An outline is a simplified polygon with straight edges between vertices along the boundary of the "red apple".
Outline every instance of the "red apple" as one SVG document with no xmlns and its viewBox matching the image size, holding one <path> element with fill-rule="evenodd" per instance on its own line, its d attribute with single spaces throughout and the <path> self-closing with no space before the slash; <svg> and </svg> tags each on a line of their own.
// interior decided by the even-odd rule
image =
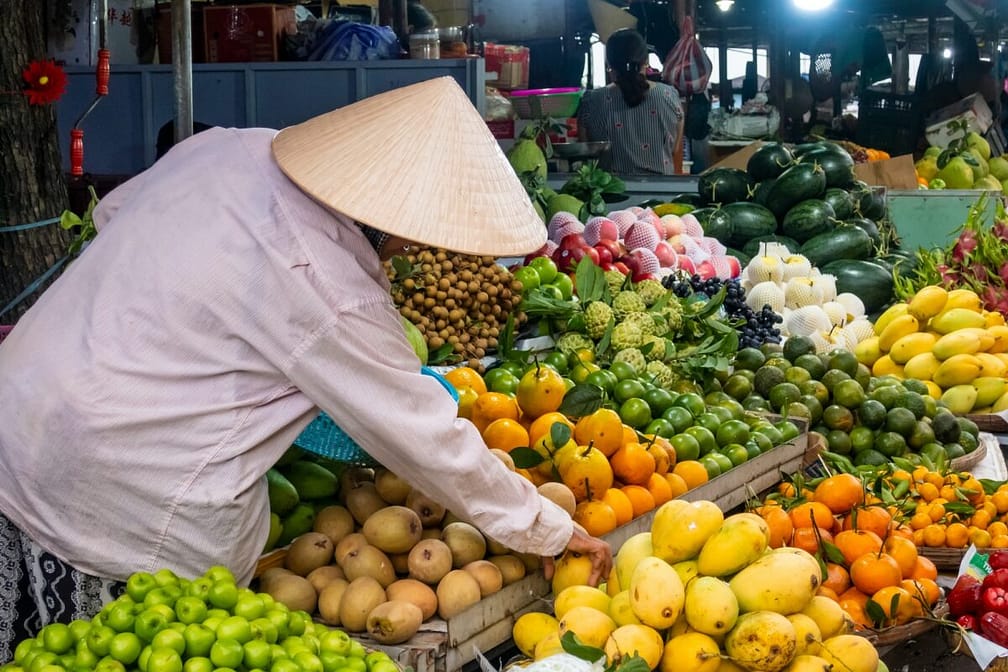
<svg viewBox="0 0 1008 672">
<path fill-rule="evenodd" d="M 612 264 L 613 258 L 611 252 L 608 247 L 600 243 L 593 246 L 597 253 L 599 258 L 599 264 L 608 263 Z"/>
<path fill-rule="evenodd" d="M 667 268 L 675 268 L 677 255 L 675 251 L 669 243 L 665 241 L 660 241 L 654 251 L 655 255 L 658 259 L 661 266 Z"/>
<path fill-rule="evenodd" d="M 678 270 L 683 271 L 691 275 L 696 274 L 696 268 L 693 261 L 688 257 L 684 255 L 678 255 L 677 260 Z"/>
<path fill-rule="evenodd" d="M 730 270 L 730 278 L 738 278 L 741 273 L 741 269 L 739 260 L 733 256 L 726 256 L 725 258 L 729 266 Z"/>
<path fill-rule="evenodd" d="M 696 266 L 696 275 L 705 280 L 716 277 L 716 271 L 713 265 L 708 259 Z"/>
<path fill-rule="evenodd" d="M 645 280 L 656 279 L 656 275 L 649 273 L 638 273 L 633 275 L 632 280 L 636 284 Z"/>
<path fill-rule="evenodd" d="M 583 256 L 586 256 L 590 258 L 596 266 L 600 264 L 600 256 L 599 251 L 592 247 L 587 245 L 582 249 L 583 253 Z"/>
<path fill-rule="evenodd" d="M 600 262 L 599 266 L 603 271 L 607 272 L 611 270 L 618 270 L 612 262 Z"/>
</svg>

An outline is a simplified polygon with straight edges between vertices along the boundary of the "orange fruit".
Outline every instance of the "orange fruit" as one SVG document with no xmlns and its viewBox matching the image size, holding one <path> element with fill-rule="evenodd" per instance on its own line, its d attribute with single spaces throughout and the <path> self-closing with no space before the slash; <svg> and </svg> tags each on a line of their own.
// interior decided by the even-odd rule
<svg viewBox="0 0 1008 672">
<path fill-rule="evenodd" d="M 996 521 L 987 526 L 987 530 L 993 537 L 999 535 L 1008 535 L 1008 525 L 1001 521 Z"/>
<path fill-rule="evenodd" d="M 903 577 L 898 564 L 894 558 L 887 554 L 866 553 L 855 560 L 851 565 L 849 570 L 852 583 L 862 592 L 868 595 L 873 595 L 883 588 L 890 586 L 898 586 Z"/>
<path fill-rule="evenodd" d="M 933 523 L 924 528 L 923 535 L 924 545 L 930 547 L 944 547 L 946 542 L 946 533 L 943 525 Z"/>
<path fill-rule="evenodd" d="M 990 547 L 992 542 L 992 536 L 989 531 L 981 529 L 974 529 L 970 531 L 969 538 L 969 542 L 978 548 L 982 550 Z"/>
<path fill-rule="evenodd" d="M 839 596 L 840 601 L 847 601 L 855 603 L 859 605 L 863 608 L 867 603 L 869 596 L 860 591 L 856 587 L 852 586 L 842 593 Z"/>
<path fill-rule="evenodd" d="M 673 469 L 673 473 L 681 477 L 687 485 L 688 489 L 692 489 L 707 482 L 709 479 L 708 473 L 703 464 L 695 460 L 684 460 L 677 463 Z"/>
<path fill-rule="evenodd" d="M 616 513 L 610 505 L 600 500 L 590 500 L 580 502 L 575 509 L 573 520 L 581 525 L 590 534 L 597 537 L 608 533 L 615 529 L 618 525 Z"/>
<path fill-rule="evenodd" d="M 914 532 L 913 528 L 903 522 L 897 526 L 890 529 L 890 536 L 899 536 L 912 541 Z"/>
<path fill-rule="evenodd" d="M 915 569 L 909 578 L 916 579 L 927 578 L 933 580 L 937 580 L 938 574 L 935 564 L 929 558 L 919 555 Z"/>
<path fill-rule="evenodd" d="M 547 413 L 557 411 L 561 404 L 567 389 L 561 374 L 551 367 L 537 363 L 522 376 L 516 391 L 516 400 L 523 413 L 530 417 L 535 418 Z"/>
<path fill-rule="evenodd" d="M 819 539 L 832 543 L 833 539 L 832 535 L 828 530 L 819 528 L 818 539 L 816 535 L 816 528 L 810 527 L 795 527 L 789 545 L 793 547 L 800 548 L 814 555 L 819 551 Z"/>
<path fill-rule="evenodd" d="M 517 421 L 510 418 L 500 418 L 490 423 L 482 433 L 483 438 L 488 448 L 504 450 L 508 452 L 517 447 L 529 447 L 529 436 L 527 430 Z"/>
<path fill-rule="evenodd" d="M 768 506 L 764 505 L 755 511 L 767 522 L 770 532 L 769 546 L 772 548 L 778 548 L 787 544 L 790 540 L 792 536 L 794 528 L 790 517 L 786 511 L 780 506 Z"/>
<path fill-rule="evenodd" d="M 833 543 L 838 547 L 844 557 L 845 563 L 849 566 L 858 558 L 865 554 L 879 552 L 882 547 L 882 539 L 873 532 L 865 530 L 843 530 L 835 535 Z"/>
<path fill-rule="evenodd" d="M 913 530 L 922 530 L 932 523 L 930 516 L 925 512 L 920 512 L 918 513 L 914 513 L 909 522 L 910 525 Z"/>
<path fill-rule="evenodd" d="M 574 438 L 581 445 L 592 445 L 609 458 L 623 443 L 623 426 L 621 418 L 616 411 L 606 408 L 600 408 L 593 413 L 579 419 L 574 428 Z"/>
<path fill-rule="evenodd" d="M 837 595 L 841 594 L 851 586 L 849 574 L 845 567 L 836 563 L 826 562 L 827 577 L 820 586 L 831 590 Z"/>
<path fill-rule="evenodd" d="M 600 498 L 613 484 L 613 472 L 609 462 L 603 454 L 593 447 L 583 446 L 577 446 L 572 449 L 564 449 L 555 456 L 555 464 L 562 481 L 573 493 L 577 501 Z"/>
<path fill-rule="evenodd" d="M 636 442 L 631 442 L 623 445 L 609 458 L 615 477 L 625 484 L 645 484 L 655 471 L 655 460 L 644 445 Z"/>
<path fill-rule="evenodd" d="M 874 627 L 865 610 L 865 605 L 855 601 L 842 599 L 842 595 L 839 604 L 853 624 L 855 629 L 862 629 Z"/>
<path fill-rule="evenodd" d="M 892 515 L 882 506 L 868 506 L 861 508 L 856 508 L 844 518 L 843 529 L 859 529 L 872 531 L 881 538 L 887 538 L 892 520 Z"/>
<path fill-rule="evenodd" d="M 473 403 L 471 419 L 481 433 L 496 419 L 507 418 L 517 421 L 520 414 L 519 408 L 514 398 L 504 393 L 492 392 L 487 392 L 479 395 Z"/>
<path fill-rule="evenodd" d="M 990 548 L 1008 548 L 1008 534 L 999 534 L 997 535 L 992 535 L 991 543 L 990 544 Z"/>
<path fill-rule="evenodd" d="M 863 486 L 860 480 L 851 474 L 841 473 L 829 477 L 820 482 L 814 491 L 815 501 L 823 503 L 835 514 L 847 513 L 855 506 L 863 501 L 865 495 Z"/>
<path fill-rule="evenodd" d="M 648 489 L 640 485 L 625 485 L 619 489 L 627 496 L 631 503 L 633 508 L 634 518 L 642 515 L 654 509 L 655 505 L 654 497 Z"/>
<path fill-rule="evenodd" d="M 466 386 L 457 389 L 459 397 L 457 416 L 462 418 L 471 419 L 472 413 L 472 408 L 479 395 L 479 393 L 471 387 Z"/>
<path fill-rule="evenodd" d="M 834 522 L 833 513 L 826 504 L 816 501 L 811 501 L 800 504 L 790 510 L 789 514 L 795 528 L 810 528 L 816 526 L 823 529 L 832 529 Z"/>
<path fill-rule="evenodd" d="M 618 488 L 611 487 L 606 490 L 601 499 L 612 507 L 616 515 L 618 525 L 623 525 L 631 521 L 634 516 L 633 504 L 628 496 Z"/>
<path fill-rule="evenodd" d="M 960 490 L 967 498 L 970 503 L 976 505 L 983 503 L 986 498 L 985 492 L 981 483 L 975 477 L 971 476 L 963 481 L 960 486 Z"/>
<path fill-rule="evenodd" d="M 948 525 L 945 530 L 945 545 L 950 548 L 965 548 L 969 542 L 969 529 L 962 523 L 957 522 Z"/>
<path fill-rule="evenodd" d="M 463 366 L 452 369 L 443 375 L 445 379 L 454 386 L 458 392 L 463 387 L 470 387 L 479 394 L 483 394 L 487 392 L 487 388 L 485 382 L 480 374 L 475 370 L 467 366 Z"/>
<path fill-rule="evenodd" d="M 1008 491 L 1002 490 L 998 490 L 991 496 L 990 501 L 992 501 L 996 508 L 998 514 L 1003 514 L 1008 513 Z"/>
<path fill-rule="evenodd" d="M 669 453 L 664 446 L 656 442 L 647 444 L 646 449 L 654 459 L 655 463 L 654 472 L 659 475 L 663 475 L 668 473 L 672 465 Z"/>
<path fill-rule="evenodd" d="M 670 472 L 665 474 L 664 473 L 664 478 L 668 481 L 672 495 L 672 498 L 676 498 L 685 493 L 689 488 L 684 479 L 680 475 Z"/>
<path fill-rule="evenodd" d="M 827 597 L 835 602 L 839 602 L 839 598 L 836 592 L 830 588 L 821 584 L 816 591 L 815 595 L 819 595 Z"/>
<path fill-rule="evenodd" d="M 902 576 L 906 578 L 912 574 L 917 562 L 918 555 L 917 548 L 914 542 L 903 537 L 893 535 L 886 539 L 883 546 L 884 551 L 895 559 L 900 568 Z"/>
<path fill-rule="evenodd" d="M 991 514 L 987 511 L 983 509 L 978 509 L 973 515 L 970 520 L 970 524 L 981 529 L 986 529 L 991 522 L 992 518 Z"/>
<path fill-rule="evenodd" d="M 632 442 L 638 442 L 639 438 L 637 434 L 635 429 L 629 425 L 623 424 L 622 427 L 623 434 L 621 442 L 621 445 Z"/>
<path fill-rule="evenodd" d="M 942 595 L 942 590 L 934 580 L 924 578 L 919 579 L 906 579 L 901 582 L 900 586 L 906 590 L 913 598 L 924 605 L 929 607 L 935 605 Z"/>
<path fill-rule="evenodd" d="M 652 495 L 654 499 L 656 507 L 670 501 L 673 497 L 671 486 L 662 474 L 658 473 L 653 473 L 649 478 L 645 486 Z"/>
<path fill-rule="evenodd" d="M 558 422 L 567 425 L 573 432 L 575 425 L 564 414 L 557 412 L 552 412 L 541 415 L 530 422 L 528 429 L 528 433 L 530 438 L 530 444 L 535 442 L 544 435 L 550 432 L 553 424 Z"/>
<path fill-rule="evenodd" d="M 882 625 L 887 626 L 904 624 L 916 617 L 920 616 L 922 612 L 920 603 L 913 599 L 912 595 L 899 585 L 883 587 L 872 595 L 871 599 L 882 611 L 885 615 L 885 620 Z"/>
<path fill-rule="evenodd" d="M 918 485 L 917 490 L 919 498 L 926 502 L 930 502 L 940 496 L 940 491 L 934 484 L 925 482 Z"/>
</svg>

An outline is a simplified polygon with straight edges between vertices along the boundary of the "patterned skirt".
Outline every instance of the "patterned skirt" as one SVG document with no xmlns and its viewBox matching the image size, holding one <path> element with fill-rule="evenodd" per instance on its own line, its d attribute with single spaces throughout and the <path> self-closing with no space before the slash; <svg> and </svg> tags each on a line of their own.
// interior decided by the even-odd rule
<svg viewBox="0 0 1008 672">
<path fill-rule="evenodd" d="M 20 641 L 35 636 L 43 626 L 56 622 L 69 623 L 76 619 L 88 619 L 97 614 L 103 606 L 123 593 L 125 585 L 121 582 L 92 576 L 79 571 L 44 550 L 0 513 L 0 666 L 12 660 L 15 647 Z"/>
</svg>

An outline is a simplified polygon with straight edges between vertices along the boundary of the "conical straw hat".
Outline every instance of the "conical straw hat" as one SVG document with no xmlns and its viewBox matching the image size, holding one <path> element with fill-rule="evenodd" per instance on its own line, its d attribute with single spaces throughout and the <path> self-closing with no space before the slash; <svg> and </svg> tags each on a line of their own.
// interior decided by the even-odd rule
<svg viewBox="0 0 1008 672">
<path fill-rule="evenodd" d="M 525 254 L 539 249 L 546 241 L 546 229 L 514 171 L 487 126 L 462 89 L 451 77 L 441 77 L 379 94 L 279 131 L 272 144 L 273 154 L 283 172 L 305 192 L 329 208 L 375 229 L 416 242 L 469 254 L 506 256 Z"/>
</svg>

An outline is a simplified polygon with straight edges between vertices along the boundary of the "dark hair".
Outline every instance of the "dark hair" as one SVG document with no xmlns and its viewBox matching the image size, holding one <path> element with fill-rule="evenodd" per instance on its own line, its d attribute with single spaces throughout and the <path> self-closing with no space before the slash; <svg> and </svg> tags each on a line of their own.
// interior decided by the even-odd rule
<svg viewBox="0 0 1008 672">
<path fill-rule="evenodd" d="M 620 90 L 627 105 L 632 108 L 640 104 L 649 88 L 649 84 L 646 78 L 641 72 L 641 67 L 648 61 L 648 48 L 643 36 L 634 29 L 627 28 L 614 31 L 609 37 L 606 44 L 606 60 L 616 84 Z"/>
<path fill-rule="evenodd" d="M 433 14 L 424 6 L 419 2 L 411 1 L 407 3 L 407 23 L 410 27 L 410 31 L 413 33 L 426 31 L 437 27 L 437 21 Z"/>
</svg>

